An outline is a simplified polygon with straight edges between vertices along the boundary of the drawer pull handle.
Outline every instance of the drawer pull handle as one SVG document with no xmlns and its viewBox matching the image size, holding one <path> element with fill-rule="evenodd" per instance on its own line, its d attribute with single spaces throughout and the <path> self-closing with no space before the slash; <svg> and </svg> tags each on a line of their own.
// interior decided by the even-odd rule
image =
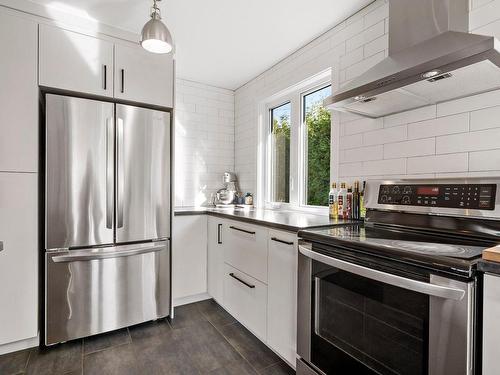
<svg viewBox="0 0 500 375">
<path fill-rule="evenodd" d="M 235 279 L 249 288 L 255 288 L 255 285 L 250 284 L 236 276 L 234 273 L 229 273 L 229 277 L 230 276 Z"/>
<path fill-rule="evenodd" d="M 249 234 L 254 235 L 257 233 L 254 231 L 250 231 L 239 228 L 232 226 L 230 226 L 231 229 L 246 233 Z"/>
<path fill-rule="evenodd" d="M 278 239 L 279 238 L 273 237 L 272 236 L 271 240 L 277 242 L 282 243 L 288 245 L 293 245 L 294 243 L 295 242 L 290 242 Z"/>
<path fill-rule="evenodd" d="M 218 244 L 222 244 L 222 238 L 221 234 L 222 230 L 222 224 L 218 224 L 217 241 Z"/>
</svg>

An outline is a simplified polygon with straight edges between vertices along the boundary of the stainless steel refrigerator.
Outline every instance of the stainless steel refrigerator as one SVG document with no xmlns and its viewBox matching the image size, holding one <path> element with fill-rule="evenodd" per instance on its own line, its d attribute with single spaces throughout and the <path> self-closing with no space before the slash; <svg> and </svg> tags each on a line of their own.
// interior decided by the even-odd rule
<svg viewBox="0 0 500 375">
<path fill-rule="evenodd" d="M 171 192 L 170 113 L 133 106 L 51 94 L 45 94 L 45 329 L 45 344 L 49 345 L 116 329 L 170 315 L 171 306 L 170 247 Z"/>
</svg>

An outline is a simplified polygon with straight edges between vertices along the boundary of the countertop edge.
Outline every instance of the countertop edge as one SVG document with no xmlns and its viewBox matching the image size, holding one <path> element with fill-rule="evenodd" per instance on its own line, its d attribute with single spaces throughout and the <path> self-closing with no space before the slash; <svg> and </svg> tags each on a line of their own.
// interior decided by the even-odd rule
<svg viewBox="0 0 500 375">
<path fill-rule="evenodd" d="M 215 212 L 208 209 L 199 209 L 191 210 L 187 209 L 185 210 L 174 211 L 174 216 L 182 216 L 205 215 L 243 222 L 251 224 L 259 225 L 274 229 L 282 230 L 290 232 L 298 233 L 299 231 L 307 229 L 332 227 L 338 225 L 346 225 L 353 222 L 343 222 L 334 223 L 336 222 L 321 224 L 316 224 L 304 227 L 300 227 L 258 219 L 238 216 L 228 212 Z"/>
<path fill-rule="evenodd" d="M 500 276 L 500 263 L 490 261 L 482 259 L 478 262 L 477 266 L 479 271 L 485 273 L 494 274 L 498 276 Z"/>
</svg>

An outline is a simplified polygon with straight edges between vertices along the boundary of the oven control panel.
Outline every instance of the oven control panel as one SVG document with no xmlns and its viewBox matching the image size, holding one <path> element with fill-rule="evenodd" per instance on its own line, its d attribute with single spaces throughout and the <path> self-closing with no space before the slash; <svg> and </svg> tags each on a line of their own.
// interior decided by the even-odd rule
<svg viewBox="0 0 500 375">
<path fill-rule="evenodd" d="M 435 184 L 423 185 L 383 184 L 379 186 L 378 204 L 416 206 L 435 207 L 489 210 L 494 210 L 497 186 L 496 184 Z"/>
</svg>

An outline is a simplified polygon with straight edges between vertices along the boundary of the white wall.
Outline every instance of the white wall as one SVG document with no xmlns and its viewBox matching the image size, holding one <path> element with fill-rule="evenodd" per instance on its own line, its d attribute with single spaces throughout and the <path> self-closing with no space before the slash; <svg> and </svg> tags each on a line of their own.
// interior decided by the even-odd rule
<svg viewBox="0 0 500 375">
<path fill-rule="evenodd" d="M 332 131 L 334 138 L 333 150 L 334 162 L 331 178 L 345 180 L 382 177 L 464 175 L 500 175 L 500 119 L 500 91 L 429 107 L 377 120 L 361 119 L 354 116 L 334 113 Z M 243 190 L 256 192 L 258 107 L 266 98 L 327 68 L 332 67 L 332 83 L 334 90 L 363 72 L 387 56 L 388 38 L 388 4 L 386 0 L 378 0 L 280 62 L 275 66 L 238 89 L 235 96 L 235 170 L 239 177 Z M 500 0 L 471 0 L 470 23 L 471 32 L 493 35 L 500 39 Z"/>
<path fill-rule="evenodd" d="M 175 105 L 176 109 L 175 118 L 175 206 L 198 206 L 206 202 L 214 192 L 222 187 L 222 172 L 234 170 L 234 92 L 232 91 L 181 79 L 176 79 Z"/>
</svg>

